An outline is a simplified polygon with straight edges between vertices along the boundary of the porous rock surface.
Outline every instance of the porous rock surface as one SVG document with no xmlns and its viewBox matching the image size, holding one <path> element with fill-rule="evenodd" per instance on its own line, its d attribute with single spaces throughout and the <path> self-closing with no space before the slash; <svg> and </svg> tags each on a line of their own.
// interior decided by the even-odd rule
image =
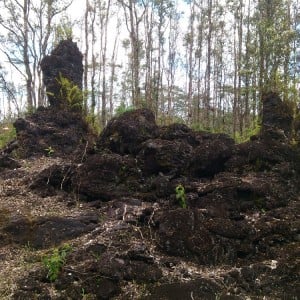
<svg viewBox="0 0 300 300">
<path fill-rule="evenodd" d="M 63 40 L 54 48 L 50 55 L 44 57 L 41 63 L 41 68 L 43 72 L 43 80 L 46 87 L 48 99 L 51 106 L 58 107 L 64 106 L 65 99 L 62 98 L 60 93 L 61 87 L 59 80 L 60 80 L 61 76 L 68 79 L 70 81 L 80 89 L 82 89 L 83 65 L 82 61 L 83 55 L 79 50 L 76 44 L 71 40 Z"/>
<path fill-rule="evenodd" d="M 46 87 L 47 94 L 50 105 L 49 107 L 39 107 L 37 111 L 26 117 L 17 119 L 14 124 L 16 131 L 17 139 L 12 145 L 8 145 L 6 150 L 10 151 L 14 150 L 16 156 L 20 158 L 27 158 L 34 155 L 43 155 L 47 154 L 55 157 L 60 156 L 69 156 L 78 153 L 79 155 L 93 148 L 93 143 L 94 139 L 92 131 L 84 118 L 81 110 L 78 106 L 72 107 L 72 103 L 68 103 L 63 92 L 60 80 L 61 76 L 66 79 L 80 91 L 82 87 L 83 66 L 82 61 L 83 56 L 74 42 L 70 40 L 63 40 L 54 48 L 50 55 L 44 57 L 41 63 L 44 83 Z M 4 163 L 0 154 L 0 167 Z M 6 158 L 6 163 L 14 164 Z"/>
<path fill-rule="evenodd" d="M 56 156 L 36 156 L 33 146 L 24 160 L 18 160 L 19 168 L 4 167 L 0 174 L 0 248 L 1 262 L 0 289 L 7 299 L 206 299 L 297 299 L 300 293 L 299 280 L 300 263 L 299 184 L 300 159 L 298 147 L 291 146 L 286 135 L 287 122 L 280 128 L 282 116 L 272 111 L 273 93 L 264 99 L 265 109 L 261 133 L 244 143 L 237 145 L 227 135 L 193 131 L 184 125 L 178 124 L 162 127 L 156 125 L 152 112 L 144 109 L 132 111 L 112 120 L 96 140 L 94 152 L 82 150 L 81 161 L 63 153 L 64 149 L 53 141 L 53 147 L 59 149 Z M 72 248 L 55 282 L 50 282 L 47 269 L 41 261 L 44 256 L 51 255 L 53 248 L 66 244 L 70 244 Z M 187 208 L 182 208 L 176 199 L 175 188 L 180 184 L 184 186 Z M 35 118 L 30 118 L 31 128 L 36 126 Z M 53 130 L 59 132 L 60 128 L 53 122 Z M 276 98 L 277 104 L 281 105 L 280 99 Z M 285 115 L 285 120 L 291 119 Z"/>
<path fill-rule="evenodd" d="M 22 158 L 27 158 L 34 155 L 64 156 L 68 155 L 69 156 L 77 152 L 79 155 L 83 153 L 85 148 L 89 149 L 93 147 L 93 133 L 85 120 L 79 112 L 66 109 L 62 110 L 52 106 L 44 108 L 44 107 L 39 108 L 36 112 L 25 118 L 20 118 L 15 121 L 14 125 L 16 130 L 18 147 L 15 150 L 16 156 Z"/>
</svg>

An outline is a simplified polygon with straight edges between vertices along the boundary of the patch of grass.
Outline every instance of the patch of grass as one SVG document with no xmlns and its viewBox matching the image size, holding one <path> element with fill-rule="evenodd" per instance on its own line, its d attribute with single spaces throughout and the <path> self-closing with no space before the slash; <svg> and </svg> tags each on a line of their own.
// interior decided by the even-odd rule
<svg viewBox="0 0 300 300">
<path fill-rule="evenodd" d="M 11 141 L 15 138 L 16 138 L 16 132 L 14 127 L 12 123 L 4 123 L 0 124 L 0 149 L 1 149 Z"/>
</svg>

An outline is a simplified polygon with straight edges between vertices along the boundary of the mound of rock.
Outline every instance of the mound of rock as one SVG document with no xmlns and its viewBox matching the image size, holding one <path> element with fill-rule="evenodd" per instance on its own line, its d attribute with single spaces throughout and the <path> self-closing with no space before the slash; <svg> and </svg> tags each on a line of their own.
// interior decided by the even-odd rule
<svg viewBox="0 0 300 300">
<path fill-rule="evenodd" d="M 274 92 L 268 92 L 263 95 L 262 100 L 263 104 L 262 119 L 262 123 L 263 127 L 261 133 L 265 135 L 271 134 L 271 133 L 275 134 L 277 130 L 277 136 L 280 137 L 290 137 L 292 132 L 293 118 L 293 107 L 291 103 L 287 102 L 283 102 L 278 94 Z"/>
<path fill-rule="evenodd" d="M 47 90 L 47 94 L 49 102 L 51 106 L 60 107 L 64 107 L 66 101 L 61 94 L 61 83 L 60 81 L 61 77 L 66 78 L 81 90 L 82 88 L 82 83 L 83 65 L 82 61 L 83 55 L 79 50 L 76 44 L 70 40 L 62 40 L 53 50 L 50 55 L 44 57 L 41 63 L 41 67 L 43 72 L 43 80 Z"/>
<path fill-rule="evenodd" d="M 88 148 L 92 147 L 92 143 L 93 135 L 87 122 L 82 118 L 81 114 L 70 110 L 62 110 L 50 107 L 46 108 L 39 108 L 36 112 L 24 119 L 22 118 L 17 120 L 14 124 L 16 129 L 18 146 L 17 152 L 17 156 L 23 158 L 38 155 L 59 156 L 68 155 L 75 153 L 84 155 L 85 147 L 88 146 Z"/>
<path fill-rule="evenodd" d="M 60 80 L 61 76 L 69 81 L 80 93 L 82 86 L 82 77 L 83 73 L 82 56 L 76 44 L 70 40 L 60 42 L 50 55 L 45 57 L 41 64 L 44 81 L 50 106 L 45 108 L 41 107 L 35 112 L 25 118 L 18 119 L 14 124 L 16 130 L 17 138 L 16 142 L 8 148 L 8 152 L 14 152 L 15 156 L 22 158 L 26 158 L 38 155 L 61 156 L 75 154 L 79 157 L 84 155 L 87 151 L 93 148 L 94 136 L 80 109 L 75 109 L 68 102 L 67 96 L 62 92 L 62 88 Z M 7 160 L 6 164 L 13 162 Z"/>
<path fill-rule="evenodd" d="M 11 217 L 3 211 L 6 216 L 0 224 L 1 246 L 6 248 L 11 242 L 17 247 L 29 243 L 38 249 L 47 249 L 67 241 L 72 247 L 72 251 L 65 260 L 56 282 L 50 282 L 45 266 L 41 264 L 18 279 L 12 299 L 29 299 L 33 298 L 56 299 L 130 299 L 296 299 L 300 292 L 298 277 L 300 268 L 299 259 L 299 242 L 300 228 L 299 217 L 300 149 L 289 144 L 293 118 L 290 111 L 276 94 L 270 93 L 263 98 L 264 114 L 261 133 L 245 143 L 237 145 L 228 135 L 196 132 L 181 124 L 175 124 L 161 128 L 156 125 L 153 113 L 145 108 L 128 112 L 111 120 L 96 141 L 94 151 L 88 151 L 89 129 L 78 112 L 67 110 L 58 110 L 54 107 L 39 110 L 31 116 L 16 122 L 18 149 L 25 157 L 43 153 L 49 156 L 59 156 L 62 160 L 53 162 L 20 181 L 27 189 L 31 196 L 35 195 L 34 203 L 46 203 L 61 196 L 59 204 L 67 210 L 69 215 L 28 218 L 24 215 Z M 63 161 L 67 154 L 72 154 L 79 145 L 82 159 Z M 1 195 L 6 198 L 15 191 L 7 190 Z M 3 180 L 13 173 L 11 169 L 2 175 Z M 180 185 L 182 194 L 177 193 Z M 23 199 L 23 194 L 16 199 Z"/>
<path fill-rule="evenodd" d="M 97 144 L 100 149 L 108 149 L 114 152 L 122 155 L 127 154 L 132 154 L 134 155 L 138 153 L 141 147 L 142 142 L 147 140 L 158 136 L 158 127 L 155 122 L 155 118 L 153 113 L 149 110 L 145 109 L 140 109 L 138 110 L 126 112 L 117 118 L 113 118 L 104 129 L 101 134 L 98 140 Z"/>
</svg>

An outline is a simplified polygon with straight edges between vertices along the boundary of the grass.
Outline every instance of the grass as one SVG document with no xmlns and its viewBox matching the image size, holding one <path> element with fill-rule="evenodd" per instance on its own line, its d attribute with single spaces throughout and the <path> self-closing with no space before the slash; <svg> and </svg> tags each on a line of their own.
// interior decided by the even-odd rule
<svg viewBox="0 0 300 300">
<path fill-rule="evenodd" d="M 16 133 L 15 128 L 14 128 L 12 123 L 0 123 L 0 149 L 1 149 L 11 141 L 15 138 L 16 138 Z"/>
</svg>

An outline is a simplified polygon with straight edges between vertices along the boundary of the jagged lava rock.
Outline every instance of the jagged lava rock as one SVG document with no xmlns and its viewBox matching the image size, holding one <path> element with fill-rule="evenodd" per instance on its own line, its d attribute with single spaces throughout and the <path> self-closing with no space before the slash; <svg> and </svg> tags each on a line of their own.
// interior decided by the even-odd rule
<svg viewBox="0 0 300 300">
<path fill-rule="evenodd" d="M 82 56 L 76 44 L 70 40 L 64 40 L 59 43 L 49 56 L 44 57 L 41 64 L 48 97 L 51 106 L 46 108 L 39 107 L 36 112 L 24 119 L 20 117 L 14 124 L 16 129 L 18 146 L 17 152 L 20 157 L 27 157 L 38 154 L 47 154 L 55 156 L 69 155 L 75 152 L 85 151 L 84 147 L 91 149 L 93 142 L 93 135 L 81 112 L 72 108 L 68 103 L 65 95 L 61 93 L 61 85 L 59 81 L 60 75 L 68 79 L 80 89 L 82 88 L 82 77 L 83 71 Z"/>
<path fill-rule="evenodd" d="M 35 155 L 48 155 L 51 148 L 54 152 L 50 155 L 57 156 L 69 155 L 76 152 L 76 151 L 84 153 L 84 147 L 87 146 L 92 147 L 94 136 L 87 123 L 83 118 L 81 114 L 75 111 L 59 109 L 55 107 L 48 107 L 46 108 L 40 107 L 36 112 L 24 119 L 22 118 L 16 120 L 14 124 L 16 130 L 18 146 L 17 152 L 19 157 L 29 157 Z"/>
<path fill-rule="evenodd" d="M 147 176 L 154 174 L 159 174 L 160 172 L 166 174 L 170 173 L 174 174 L 181 174 L 184 170 L 189 162 L 192 154 L 192 147 L 188 144 L 179 140 L 175 140 L 171 141 L 159 139 L 150 139 L 142 144 L 142 148 L 139 153 L 138 158 L 141 162 L 143 173 Z"/>
<path fill-rule="evenodd" d="M 192 176 L 201 177 L 211 177 L 220 172 L 224 170 L 224 166 L 227 161 L 232 155 L 235 145 L 234 140 L 225 134 L 221 134 L 199 133 L 197 136 L 199 142 L 198 146 L 194 148 L 193 152 L 188 168 Z"/>
<path fill-rule="evenodd" d="M 92 215 L 85 215 L 74 217 L 39 217 L 33 218 L 30 216 L 25 216 L 19 215 L 11 216 L 1 230 L 3 234 L 0 245 L 0 247 L 11 242 L 22 245 L 30 245 L 35 248 L 46 248 L 58 245 L 63 241 L 76 237 L 91 231 L 95 228 L 98 221 L 98 216 L 94 214 Z"/>
<path fill-rule="evenodd" d="M 286 137 L 290 137 L 292 129 L 293 117 L 293 109 L 291 105 L 287 102 L 283 102 L 278 94 L 274 92 L 268 92 L 263 95 L 262 98 L 263 107 L 262 112 L 262 129 L 261 134 L 266 135 L 276 136 L 276 132 L 279 139 L 283 135 L 279 133 L 281 129 Z"/>
<path fill-rule="evenodd" d="M 127 154 L 137 154 L 141 148 L 141 144 L 145 141 L 149 139 L 154 138 L 158 136 L 158 127 L 155 122 L 154 114 L 150 110 L 146 109 L 137 109 L 139 110 L 130 111 L 123 113 L 121 116 L 111 119 L 107 125 L 103 130 L 98 140 L 97 145 L 99 149 L 108 149 L 114 152 L 122 155 Z"/>
<path fill-rule="evenodd" d="M 114 153 L 105 153 L 101 154 L 96 154 L 91 156 L 76 170 L 72 180 L 72 185 L 77 192 L 88 201 L 97 200 L 107 201 L 112 199 L 115 197 L 120 197 L 130 195 L 135 188 L 139 185 L 140 171 L 136 164 L 136 160 L 129 156 L 124 156 Z"/>
<path fill-rule="evenodd" d="M 172 140 L 179 141 L 189 144 L 193 147 L 199 145 L 198 134 L 186 125 L 184 124 L 179 123 L 175 123 L 167 126 L 164 126 L 160 127 L 159 132 L 160 130 L 159 139 L 174 141 Z"/>
<path fill-rule="evenodd" d="M 157 128 L 152 113 L 146 110 L 137 110 L 123 115 L 110 122 L 99 139 L 95 153 L 87 153 L 87 159 L 77 164 L 54 166 L 40 172 L 40 176 L 35 177 L 32 188 L 48 184 L 60 190 L 62 181 L 66 179 L 65 193 L 72 192 L 76 194 L 76 199 L 90 201 L 80 204 L 84 208 L 94 209 L 100 218 L 95 229 L 83 237 L 79 232 L 74 249 L 60 275 L 58 281 L 51 285 L 53 292 L 59 291 L 61 300 L 70 297 L 77 299 L 81 297 L 83 290 L 94 299 L 183 299 L 187 298 L 202 299 L 262 299 L 266 297 L 273 299 L 294 298 L 299 295 L 299 255 L 299 155 L 289 143 L 277 117 L 272 126 L 266 125 L 262 133 L 246 143 L 235 145 L 232 139 L 225 135 L 194 132 L 183 125 L 175 124 L 169 127 Z M 45 281 L 39 272 L 35 271 L 28 275 L 35 281 L 31 283 L 23 279 L 18 282 L 19 299 L 31 298 L 33 289 L 39 296 L 49 295 L 45 291 Z M 184 185 L 187 205 L 186 209 L 180 207 L 175 194 L 175 186 Z M 9 237 L 20 238 L 20 230 L 15 233 L 10 229 L 4 233 L 5 241 Z M 29 226 L 22 226 L 26 236 L 30 233 Z M 52 220 L 48 222 L 54 228 Z"/>
<path fill-rule="evenodd" d="M 43 80 L 46 87 L 48 99 L 49 99 L 50 105 L 59 107 L 64 106 L 64 102 L 67 100 L 60 97 L 60 91 L 61 87 L 59 81 L 60 75 L 68 79 L 80 89 L 82 89 L 82 85 L 83 67 L 82 61 L 83 55 L 79 50 L 76 43 L 70 40 L 62 40 L 53 50 L 50 55 L 46 56 L 42 59 L 41 66 L 43 73 Z"/>
</svg>

